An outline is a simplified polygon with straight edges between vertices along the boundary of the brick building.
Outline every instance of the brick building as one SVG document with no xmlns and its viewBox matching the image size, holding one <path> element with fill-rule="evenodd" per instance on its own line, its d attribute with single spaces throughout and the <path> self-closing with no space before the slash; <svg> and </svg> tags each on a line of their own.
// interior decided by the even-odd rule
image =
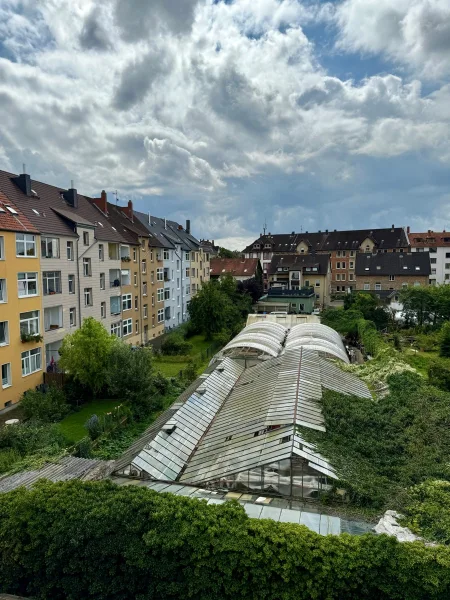
<svg viewBox="0 0 450 600">
<path fill-rule="evenodd" d="M 391 253 L 361 254 L 356 255 L 356 266 L 355 271 L 357 278 L 356 290 L 361 291 L 373 291 L 400 290 L 405 287 L 423 285 L 429 285 L 429 278 L 431 270 L 429 253 Z"/>
</svg>

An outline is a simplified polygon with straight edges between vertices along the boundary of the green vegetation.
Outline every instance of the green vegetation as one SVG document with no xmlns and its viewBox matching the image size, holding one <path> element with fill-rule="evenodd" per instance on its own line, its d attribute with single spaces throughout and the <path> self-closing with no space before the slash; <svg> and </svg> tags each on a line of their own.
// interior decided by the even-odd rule
<svg viewBox="0 0 450 600">
<path fill-rule="evenodd" d="M 450 288 L 446 285 L 441 285 L 437 286 L 416 286 L 407 288 L 401 291 L 400 296 L 400 300 L 403 304 L 405 316 L 406 324 L 414 324 L 420 327 L 429 326 L 437 327 L 450 319 Z"/>
<path fill-rule="evenodd" d="M 36 390 L 29 390 L 25 392 L 21 399 L 21 404 L 25 418 L 44 423 L 60 421 L 71 410 L 66 401 L 65 395 L 63 391 L 54 386 L 50 386 L 45 393 L 40 392 Z"/>
<path fill-rule="evenodd" d="M 0 496 L 0 589 L 11 593 L 55 600 L 76 600 L 83 598 L 118 600 L 172 598 L 204 600 L 215 598 L 306 600 L 365 600 L 373 599 L 444 600 L 450 596 L 450 549 L 443 547 L 426 548 L 423 544 L 400 543 L 386 536 L 319 536 L 303 526 L 249 518 L 235 501 L 215 507 L 191 498 L 157 493 L 144 488 L 118 487 L 110 482 L 87 482 L 72 481 L 63 483 L 40 482 L 31 490 L 19 489 Z"/>
<path fill-rule="evenodd" d="M 433 540 L 446 545 L 450 545 L 450 482 L 437 480 L 435 481 L 427 481 L 410 489 L 408 496 L 403 512 L 405 516 L 401 523 L 411 528 L 415 532 L 426 539 Z"/>
<path fill-rule="evenodd" d="M 59 430 L 66 438 L 71 443 L 75 443 L 88 434 L 85 427 L 86 422 L 94 415 L 100 416 L 112 411 L 116 406 L 120 404 L 120 400 L 102 399 L 98 399 L 83 406 L 80 410 L 69 415 L 58 424 L 57 426 Z"/>
<path fill-rule="evenodd" d="M 439 352 L 440 356 L 446 358 L 450 358 L 450 322 L 446 322 L 442 327 L 441 332 L 439 348 Z"/>
</svg>

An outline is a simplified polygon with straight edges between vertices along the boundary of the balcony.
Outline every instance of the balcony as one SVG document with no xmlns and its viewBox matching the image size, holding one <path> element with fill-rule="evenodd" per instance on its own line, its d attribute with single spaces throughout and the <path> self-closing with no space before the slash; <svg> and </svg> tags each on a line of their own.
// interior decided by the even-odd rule
<svg viewBox="0 0 450 600">
<path fill-rule="evenodd" d="M 131 281 L 130 270 L 122 270 L 121 273 L 121 285 L 123 286 L 127 286 L 131 285 Z"/>
<path fill-rule="evenodd" d="M 47 332 L 59 329 L 63 327 L 63 308 L 62 306 L 63 305 L 44 309 L 44 328 L 46 332 Z"/>
<path fill-rule="evenodd" d="M 119 287 L 120 287 L 121 277 L 121 271 L 118 269 L 110 269 L 109 272 L 109 276 L 110 288 Z"/>
</svg>

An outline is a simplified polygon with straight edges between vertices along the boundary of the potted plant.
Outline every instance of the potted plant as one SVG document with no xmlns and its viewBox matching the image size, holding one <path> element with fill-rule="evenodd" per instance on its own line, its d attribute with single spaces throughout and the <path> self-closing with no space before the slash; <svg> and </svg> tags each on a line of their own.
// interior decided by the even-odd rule
<svg viewBox="0 0 450 600">
<path fill-rule="evenodd" d="M 22 343 L 32 342 L 36 343 L 41 342 L 43 341 L 43 337 L 39 334 L 30 334 L 22 331 L 21 335 L 21 339 Z"/>
</svg>

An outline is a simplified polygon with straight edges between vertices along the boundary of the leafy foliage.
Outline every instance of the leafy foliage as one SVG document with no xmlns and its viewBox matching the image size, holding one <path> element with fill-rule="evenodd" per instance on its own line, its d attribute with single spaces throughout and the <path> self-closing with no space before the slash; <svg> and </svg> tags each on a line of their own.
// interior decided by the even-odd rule
<svg viewBox="0 0 450 600">
<path fill-rule="evenodd" d="M 411 528 L 414 532 L 427 539 L 450 545 L 450 481 L 430 480 L 419 485 L 415 486 L 409 490 L 407 501 L 403 511 L 406 516 L 402 523 Z"/>
<path fill-rule="evenodd" d="M 420 326 L 428 324 L 438 325 L 450 319 L 450 288 L 446 285 L 438 286 L 416 286 L 403 289 L 400 294 L 400 300 L 403 304 L 404 311 L 407 322 L 414 323 Z"/>
<path fill-rule="evenodd" d="M 262 278 L 252 278 L 247 280 L 238 282 L 238 290 L 242 293 L 248 293 L 252 299 L 252 303 L 256 303 L 260 299 L 264 292 Z"/>
<path fill-rule="evenodd" d="M 429 383 L 443 390 L 450 392 L 450 366 L 449 361 L 442 359 L 438 359 L 433 361 L 429 365 L 428 372 Z"/>
<path fill-rule="evenodd" d="M 71 376 L 82 384 L 87 386 L 95 395 L 104 388 L 107 378 L 109 353 L 113 344 L 120 344 L 106 330 L 101 323 L 90 317 L 83 321 L 82 326 L 72 334 L 64 337 L 60 352 L 61 357 L 59 363 L 60 367 L 69 372 Z"/>
<path fill-rule="evenodd" d="M 376 296 L 369 293 L 359 292 L 352 294 L 347 294 L 344 299 L 344 309 L 357 311 L 361 313 L 364 319 L 373 322 L 377 330 L 386 328 L 389 322 L 390 318 L 388 311 L 381 305 L 380 301 Z"/>
<path fill-rule="evenodd" d="M 439 349 L 440 356 L 448 358 L 450 357 L 450 322 L 445 322 L 441 330 Z"/>
<path fill-rule="evenodd" d="M 343 335 L 350 338 L 357 339 L 358 335 L 358 322 L 363 319 L 363 315 L 359 310 L 355 310 L 351 308 L 347 310 L 340 309 L 328 308 L 321 312 L 321 323 L 334 329 Z"/>
<path fill-rule="evenodd" d="M 43 422 L 56 422 L 64 418 L 70 410 L 63 391 L 54 386 L 50 386 L 45 392 L 34 390 L 29 390 L 23 394 L 21 401 L 21 405 L 23 409 L 25 418 Z"/>
<path fill-rule="evenodd" d="M 182 333 L 175 332 L 168 335 L 162 344 L 161 347 L 162 354 L 167 355 L 185 355 L 189 354 L 192 349 L 192 344 L 185 340 L 181 334 Z"/>
<path fill-rule="evenodd" d="M 99 438 L 102 433 L 102 426 L 99 417 L 95 414 L 89 418 L 85 424 L 85 427 L 91 440 L 95 440 Z"/>
<path fill-rule="evenodd" d="M 220 506 L 209 506 L 197 500 L 135 487 L 119 487 L 110 482 L 99 483 L 71 481 L 63 483 L 39 482 L 32 490 L 20 489 L 0 496 L 0 588 L 10 592 L 55 600 L 89 598 L 100 600 L 146 600 L 162 598 L 194 598 L 198 600 L 217 598 L 305 600 L 372 599 L 445 600 L 450 594 L 450 550 L 444 547 L 428 548 L 421 544 L 402 544 L 386 536 L 320 536 L 302 526 L 248 518 L 243 508 L 233 501 Z"/>
</svg>

